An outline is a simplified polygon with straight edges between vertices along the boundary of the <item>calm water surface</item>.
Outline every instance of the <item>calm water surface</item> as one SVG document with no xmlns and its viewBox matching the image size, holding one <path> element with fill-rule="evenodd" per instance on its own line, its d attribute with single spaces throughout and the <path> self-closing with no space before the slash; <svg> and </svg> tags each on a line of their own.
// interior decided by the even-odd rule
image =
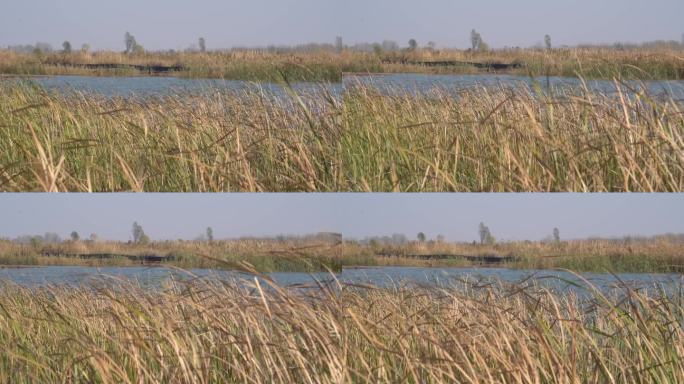
<svg viewBox="0 0 684 384">
<path fill-rule="evenodd" d="M 573 284 L 586 285 L 581 278 L 568 272 L 549 270 L 521 270 L 490 268 L 431 268 L 383 267 L 381 268 L 353 268 L 345 269 L 334 277 L 343 283 L 354 284 L 369 284 L 377 286 L 415 285 L 428 286 L 441 286 L 464 281 L 481 285 L 500 282 L 514 284 L 527 283 L 538 283 L 553 289 L 573 289 Z M 197 278 L 228 280 L 253 280 L 253 276 L 231 271 L 220 271 L 205 269 L 195 269 L 187 271 L 161 267 L 105 267 L 101 268 L 64 266 L 16 268 L 0 269 L 0 281 L 7 281 L 27 287 L 38 287 L 52 285 L 87 286 L 120 281 L 134 282 L 144 286 L 158 286 L 171 279 L 179 281 Z M 649 289 L 659 285 L 673 287 L 684 285 L 684 274 L 621 274 L 617 275 L 594 273 L 583 273 L 581 277 L 602 289 L 608 290 L 623 283 L 635 288 L 644 288 Z M 307 274 L 301 273 L 279 272 L 268 275 L 281 286 L 304 285 L 314 284 L 318 281 L 333 281 L 333 277 L 326 273 Z"/>
<path fill-rule="evenodd" d="M 365 75 L 346 75 L 341 83 L 297 83 L 292 86 L 298 92 L 326 91 L 338 96 L 346 89 L 359 85 L 370 85 L 385 93 L 394 94 L 402 93 L 417 94 L 427 94 L 437 89 L 454 94 L 465 89 L 478 87 L 495 88 L 508 88 L 521 85 L 533 88 L 537 85 L 542 89 L 551 89 L 557 92 L 563 92 L 577 90 L 584 86 L 581 80 L 574 78 L 554 77 L 533 79 L 528 77 L 504 75 L 436 75 L 414 74 Z M 63 91 L 72 90 L 88 93 L 102 94 L 108 96 L 133 96 L 162 95 L 180 92 L 203 93 L 221 91 L 239 92 L 250 91 L 257 91 L 284 97 L 286 93 L 280 85 L 267 83 L 257 83 L 233 80 L 203 79 L 185 79 L 169 77 L 95 77 L 73 76 L 49 76 L 31 78 L 46 89 Z M 679 100 L 684 100 L 684 81 L 656 81 L 638 82 L 632 81 L 626 83 L 635 89 L 645 88 L 651 95 L 670 97 Z M 608 80 L 587 80 L 585 85 L 591 90 L 608 94 L 616 93 L 615 82 Z M 623 92 L 631 93 L 626 87 Z"/>
</svg>

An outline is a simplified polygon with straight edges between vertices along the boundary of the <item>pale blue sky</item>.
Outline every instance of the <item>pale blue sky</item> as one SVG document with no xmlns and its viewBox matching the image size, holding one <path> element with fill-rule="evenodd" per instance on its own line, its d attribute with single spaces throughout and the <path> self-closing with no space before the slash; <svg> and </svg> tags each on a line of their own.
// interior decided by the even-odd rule
<svg viewBox="0 0 684 384">
<path fill-rule="evenodd" d="M 483 220 L 498 239 L 542 239 L 550 235 L 554 226 L 559 227 L 563 238 L 581 238 L 593 236 L 649 235 L 667 233 L 684 233 L 684 194 L 369 194 L 100 194 L 92 195 L 70 194 L 0 194 L 0 237 L 14 238 L 19 235 L 56 232 L 65 237 L 74 229 L 84 236 L 94 232 L 102 238 L 126 240 L 130 238 L 131 223 L 138 221 L 153 239 L 196 238 L 208 225 L 213 227 L 216 238 L 232 238 L 249 235 L 303 234 L 321 231 L 336 231 L 350 237 L 403 233 L 412 238 L 421 230 L 433 239 L 438 234 L 444 234 L 448 240 L 469 241 L 477 239 L 477 225 Z"/>
<path fill-rule="evenodd" d="M 292 44 L 311 42 L 333 42 L 335 36 L 342 35 L 347 43 L 388 39 L 396 40 L 403 45 L 412 37 L 423 43 L 433 40 L 440 46 L 468 47 L 469 31 L 475 27 L 492 46 L 529 46 L 542 41 L 544 34 L 551 34 L 556 45 L 592 42 L 641 41 L 660 39 L 680 40 L 684 27 L 680 20 L 684 14 L 684 0 L 517 0 L 246 0 L 121 0 L 113 1 L 91 0 L 0 0 L 0 46 L 11 44 L 32 44 L 38 41 L 45 41 L 58 48 L 64 40 L 69 40 L 75 48 L 85 42 L 97 49 L 123 49 L 123 33 L 128 30 L 148 49 L 183 49 L 196 42 L 199 36 L 205 36 L 209 48 L 226 48 L 245 45 Z"/>
</svg>

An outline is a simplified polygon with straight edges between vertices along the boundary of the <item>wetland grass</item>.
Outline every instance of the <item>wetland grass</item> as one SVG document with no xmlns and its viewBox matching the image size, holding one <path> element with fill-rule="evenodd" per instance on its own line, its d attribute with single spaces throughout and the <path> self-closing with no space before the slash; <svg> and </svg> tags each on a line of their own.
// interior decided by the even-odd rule
<svg viewBox="0 0 684 384">
<path fill-rule="evenodd" d="M 185 268 L 240 269 L 245 263 L 260 272 L 308 272 L 332 270 L 337 272 L 346 267 L 406 266 L 419 267 L 495 267 L 519 269 L 570 269 L 582 272 L 684 273 L 684 240 L 678 235 L 664 235 L 650 238 L 596 239 L 543 242 L 520 241 L 486 245 L 465 243 L 411 242 L 401 245 L 366 243 L 350 240 L 335 243 L 293 239 L 286 240 L 264 239 L 244 239 L 215 241 L 211 243 L 199 241 L 161 241 L 145 244 L 104 241 L 67 241 L 56 244 L 22 244 L 0 239 L 0 265 L 21 266 L 77 265 L 92 266 L 114 266 L 161 265 Z"/>
<path fill-rule="evenodd" d="M 238 283 L 204 281 L 168 283 L 164 289 L 145 289 L 118 281 L 115 287 L 88 288 L 56 287 L 29 289 L 5 283 L 0 290 L 0 342 L 5 347 L 0 357 L 0 375 L 11 382 L 176 383 L 277 382 L 289 383 L 392 382 L 425 383 L 457 382 L 464 383 L 674 383 L 684 380 L 684 308 L 681 288 L 636 290 L 624 286 L 611 293 L 597 291 L 588 283 L 575 287 L 580 293 L 552 291 L 530 282 L 522 285 L 455 283 L 437 288 L 396 287 L 390 288 L 357 287 L 332 284 L 298 291 L 255 280 Z"/>
<path fill-rule="evenodd" d="M 428 73 L 457 74 L 492 73 L 491 68 L 479 68 L 471 64 L 515 64 L 511 68 L 498 72 L 526 76 L 561 76 L 611 79 L 615 77 L 645 80 L 650 79 L 684 79 L 684 56 L 681 49 L 669 48 L 645 48 L 617 49 L 592 47 L 547 50 L 537 49 L 505 49 L 480 52 L 446 49 L 439 50 L 429 49 L 406 50 L 371 53 L 346 49 L 340 53 L 324 50 L 306 52 L 294 50 L 273 51 L 259 50 L 242 50 L 201 52 L 153 52 L 130 55 L 118 52 L 104 51 L 97 52 L 51 53 L 29 54 L 0 50 L 0 74 L 23 75 L 72 75 L 121 76 L 150 75 L 147 70 L 112 68 L 83 68 L 89 65 L 150 66 L 171 67 L 179 69 L 159 74 L 195 78 L 218 78 L 232 80 L 265 81 L 280 80 L 284 74 L 290 81 L 339 82 L 343 73 Z M 457 65 L 434 66 L 428 64 L 437 62 L 453 63 Z"/>
<path fill-rule="evenodd" d="M 540 191 L 624 192 L 629 191 L 681 191 L 684 184 L 684 115 L 680 101 L 653 97 L 643 92 L 607 94 L 585 90 L 549 95 L 527 87 L 507 88 L 471 88 L 454 95 L 437 89 L 428 95 L 382 94 L 371 87 L 359 85 L 346 90 L 341 96 L 331 94 L 325 87 L 302 95 L 288 90 L 290 97 L 270 97 L 257 90 L 234 93 L 208 90 L 203 94 L 178 93 L 159 97 L 111 98 L 73 93 L 63 94 L 46 92 L 35 86 L 8 81 L 0 86 L 0 190 L 6 191 L 459 191 Z"/>
</svg>

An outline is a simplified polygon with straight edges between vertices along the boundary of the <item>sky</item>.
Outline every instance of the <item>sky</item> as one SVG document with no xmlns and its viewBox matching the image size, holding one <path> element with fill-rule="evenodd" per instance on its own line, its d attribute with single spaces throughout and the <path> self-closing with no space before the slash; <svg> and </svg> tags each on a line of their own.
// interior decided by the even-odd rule
<svg viewBox="0 0 684 384">
<path fill-rule="evenodd" d="M 93 48 L 123 50 L 123 34 L 129 30 L 146 49 L 184 49 L 195 43 L 200 36 L 205 37 L 209 49 L 242 46 L 288 45 L 311 42 L 333 42 L 336 36 L 342 36 L 346 43 L 395 40 L 404 46 L 411 37 L 424 44 L 433 40 L 438 46 L 467 48 L 470 30 L 475 28 L 492 47 L 515 46 L 528 47 L 542 42 L 544 34 L 551 34 L 555 45 L 574 45 L 580 43 L 640 42 L 659 39 L 680 40 L 684 31 L 681 18 L 684 13 L 684 0 L 517 0 L 249 0 L 129 0 L 107 1 L 79 0 L 0 0 L 0 46 L 47 42 L 58 48 L 64 40 L 69 40 L 75 48 L 86 42 Z"/>
<path fill-rule="evenodd" d="M 626 235 L 652 235 L 668 233 L 684 233 L 684 194 L 131 194 L 0 194 L 0 238 L 14 238 L 21 235 L 56 232 L 66 239 L 73 229 L 84 237 L 95 232 L 101 239 L 130 240 L 132 223 L 137 220 L 152 239 L 193 239 L 202 234 L 207 226 L 211 226 L 217 239 L 236 238 L 249 235 L 260 236 L 309 234 L 323 231 L 343 233 L 345 237 L 355 238 L 402 233 L 412 238 L 422 230 L 431 239 L 442 233 L 448 241 L 472 241 L 478 238 L 478 224 L 483 221 L 498 240 L 540 240 L 550 236 L 554 227 L 559 227 L 562 239 L 572 239 L 596 236 L 615 237 Z"/>
</svg>

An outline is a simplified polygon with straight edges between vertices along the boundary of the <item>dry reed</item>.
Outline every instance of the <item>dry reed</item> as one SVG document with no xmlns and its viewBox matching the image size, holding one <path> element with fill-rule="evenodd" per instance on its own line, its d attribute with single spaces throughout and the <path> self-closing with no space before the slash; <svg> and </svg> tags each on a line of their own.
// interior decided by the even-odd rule
<svg viewBox="0 0 684 384">
<path fill-rule="evenodd" d="M 485 191 L 682 191 L 684 180 L 684 114 L 678 101 L 651 97 L 646 93 L 610 95 L 583 90 L 548 96 L 523 87 L 466 89 L 456 96 L 440 90 L 423 96 L 405 94 L 387 95 L 367 86 L 352 87 L 338 97 L 323 90 L 272 98 L 257 91 L 246 91 L 240 94 L 208 91 L 204 95 L 182 94 L 145 98 L 114 99 L 80 94 L 51 94 L 32 87 L 4 85 L 0 99 L 0 191 Z"/>
<path fill-rule="evenodd" d="M 5 284 L 0 291 L 0 342 L 5 347 L 0 355 L 0 376 L 12 382 L 116 382 L 141 383 L 282 382 L 293 383 L 388 382 L 432 383 L 445 382 L 480 383 L 672 383 L 684 380 L 684 308 L 680 291 L 638 291 L 623 287 L 618 294 L 603 293 L 585 285 L 586 291 L 557 293 L 528 282 L 520 286 L 458 284 L 437 288 L 362 288 L 335 284 L 301 291 L 282 288 L 262 280 L 236 284 L 213 282 L 177 283 L 162 290 L 150 290 L 117 282 L 114 288 L 53 288 L 29 289 Z"/>
</svg>

